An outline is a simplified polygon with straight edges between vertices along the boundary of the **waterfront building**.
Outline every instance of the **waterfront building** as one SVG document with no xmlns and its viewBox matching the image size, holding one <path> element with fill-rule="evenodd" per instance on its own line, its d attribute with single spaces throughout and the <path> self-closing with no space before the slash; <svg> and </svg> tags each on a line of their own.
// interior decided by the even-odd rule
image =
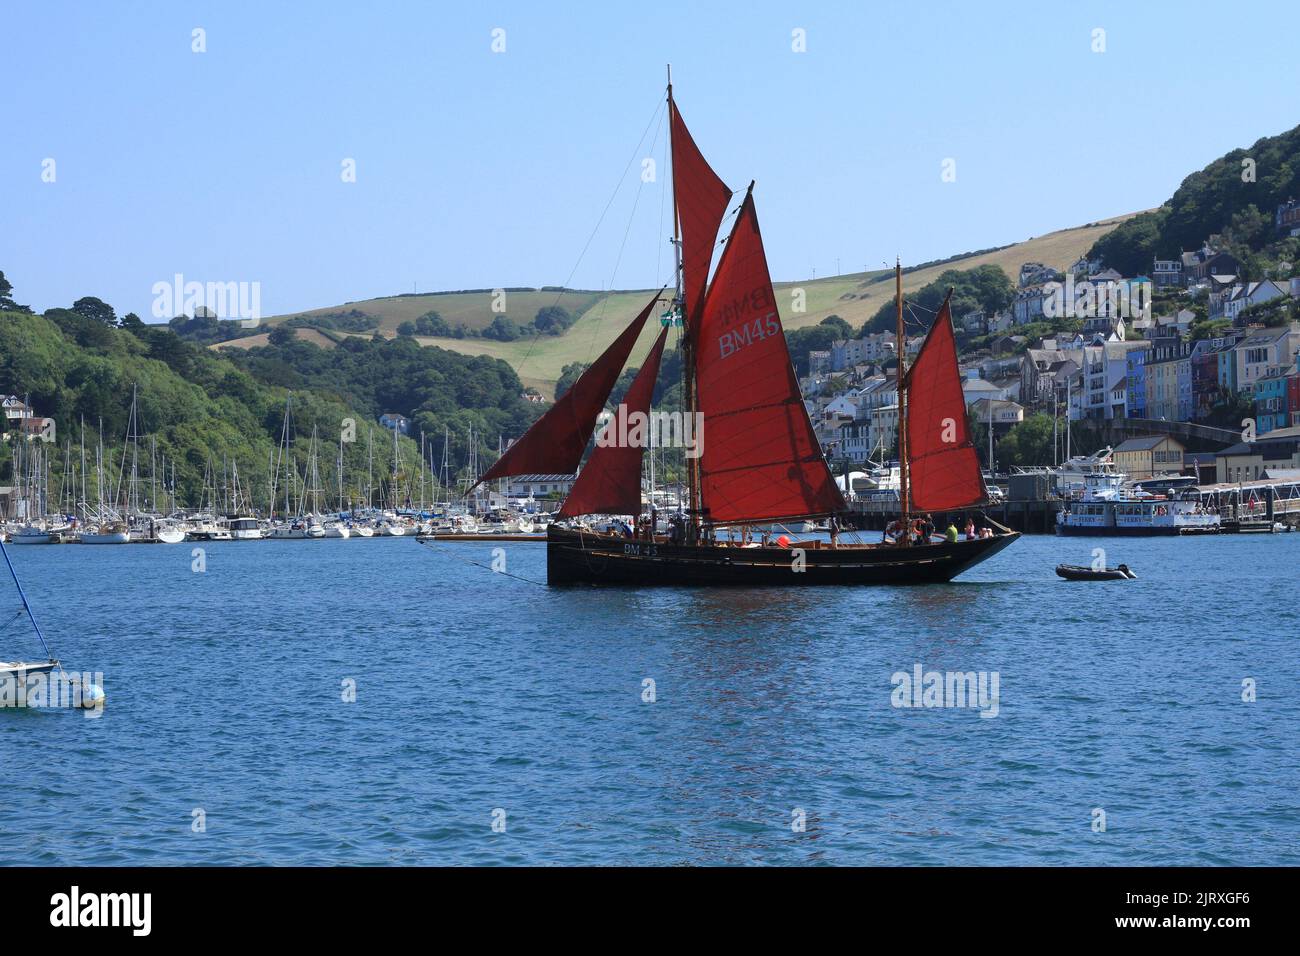
<svg viewBox="0 0 1300 956">
<path fill-rule="evenodd" d="M 1300 425 L 1281 429 L 1276 429 L 1266 436 L 1258 436 L 1254 442 L 1241 442 L 1216 453 L 1215 469 L 1217 483 L 1231 483 L 1261 479 L 1268 472 L 1284 470 L 1300 469 Z"/>
<path fill-rule="evenodd" d="M 1183 470 L 1185 446 L 1172 436 L 1147 436 L 1127 440 L 1113 449 L 1113 458 L 1117 471 L 1139 481 L 1164 474 L 1179 473 Z"/>
<path fill-rule="evenodd" d="M 506 491 L 507 496 L 515 498 L 564 497 L 570 492 L 577 478 L 577 474 L 526 474 L 511 477 L 507 480 Z"/>
</svg>

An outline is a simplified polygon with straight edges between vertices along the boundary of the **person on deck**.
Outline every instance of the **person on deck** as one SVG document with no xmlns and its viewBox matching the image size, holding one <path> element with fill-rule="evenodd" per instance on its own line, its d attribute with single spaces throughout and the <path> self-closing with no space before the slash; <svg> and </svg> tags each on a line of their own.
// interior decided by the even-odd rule
<svg viewBox="0 0 1300 956">
<path fill-rule="evenodd" d="M 976 537 L 976 530 L 973 518 L 968 518 L 965 527 L 965 536 L 967 540 L 974 540 Z"/>
<path fill-rule="evenodd" d="M 956 543 L 959 538 L 959 533 L 955 523 L 950 522 L 950 523 L 945 533 L 946 540 L 951 543 Z"/>
</svg>

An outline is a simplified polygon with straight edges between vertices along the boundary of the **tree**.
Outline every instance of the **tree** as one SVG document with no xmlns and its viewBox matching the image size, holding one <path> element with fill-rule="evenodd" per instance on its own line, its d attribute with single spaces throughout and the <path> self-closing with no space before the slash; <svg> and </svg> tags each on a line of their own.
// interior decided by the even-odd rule
<svg viewBox="0 0 1300 956">
<path fill-rule="evenodd" d="M 834 330 L 838 338 L 843 339 L 848 339 L 853 337 L 853 330 L 849 323 L 841 317 L 833 314 L 822 319 L 819 325 L 828 327 Z"/>
<path fill-rule="evenodd" d="M 418 317 L 415 323 L 418 334 L 428 336 L 451 336 L 451 329 L 448 324 L 438 312 L 432 310 Z"/>
<path fill-rule="evenodd" d="M 10 311 L 27 313 L 31 314 L 31 309 L 27 306 L 17 304 L 11 297 L 13 288 L 11 284 L 5 277 L 3 271 L 0 271 L 0 311 Z"/>
<path fill-rule="evenodd" d="M 998 444 L 997 452 L 1000 465 L 1044 465 L 1053 461 L 1053 416 L 1037 412 L 1011 428 Z"/>
<path fill-rule="evenodd" d="M 417 323 L 408 320 L 399 324 L 397 328 L 397 335 L 404 337 L 414 337 L 417 333 Z"/>
<path fill-rule="evenodd" d="M 268 343 L 273 346 L 280 347 L 288 345 L 296 340 L 296 330 L 291 327 L 280 325 L 273 328 L 268 335 Z"/>
<path fill-rule="evenodd" d="M 968 311 L 982 310 L 989 315 L 1009 308 L 1015 296 L 1015 287 L 1005 272 L 998 266 L 988 264 L 967 270 L 947 269 L 936 279 L 905 299 L 907 304 L 917 311 L 915 317 L 905 309 L 906 318 L 923 320 L 927 326 L 941 305 L 948 290 L 952 288 L 951 313 L 955 321 Z M 894 330 L 896 323 L 896 305 L 892 298 L 881 305 L 877 312 L 863 327 L 862 334 Z"/>
<path fill-rule="evenodd" d="M 576 362 L 564 365 L 555 387 L 555 395 L 557 400 L 565 394 L 588 367 L 588 363 Z"/>
<path fill-rule="evenodd" d="M 553 335 L 561 335 L 575 322 L 574 317 L 562 306 L 555 305 L 544 307 L 538 310 L 533 322 L 534 327 L 540 332 Z"/>
<path fill-rule="evenodd" d="M 77 300 L 72 307 L 72 311 L 87 318 L 101 322 L 106 325 L 115 326 L 118 322 L 114 309 L 99 298 L 87 296 Z"/>
<path fill-rule="evenodd" d="M 517 340 L 520 336 L 519 330 L 515 323 L 506 315 L 498 315 L 482 333 L 483 337 L 506 342 Z"/>
<path fill-rule="evenodd" d="M 146 328 L 145 324 L 137 314 L 133 312 L 129 312 L 123 318 L 121 322 L 122 327 L 134 331 Z"/>
</svg>

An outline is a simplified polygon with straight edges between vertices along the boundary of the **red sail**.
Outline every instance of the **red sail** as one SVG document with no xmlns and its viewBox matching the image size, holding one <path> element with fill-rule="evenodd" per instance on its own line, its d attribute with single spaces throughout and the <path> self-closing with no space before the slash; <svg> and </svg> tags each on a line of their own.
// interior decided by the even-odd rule
<svg viewBox="0 0 1300 956">
<path fill-rule="evenodd" d="M 910 496 L 913 509 L 920 511 L 941 511 L 965 507 L 985 501 L 987 496 L 975 449 L 971 440 L 958 367 L 955 341 L 948 305 L 945 301 L 905 381 L 907 392 L 907 438 L 909 457 Z"/>
<path fill-rule="evenodd" d="M 789 354 L 775 300 L 752 197 L 747 195 L 706 297 L 703 313 L 694 331 L 700 410 L 703 414 L 701 472 L 702 503 L 708 520 L 720 523 L 736 523 L 832 513 L 846 506 L 828 469 L 810 423 Z"/>
<path fill-rule="evenodd" d="M 610 422 L 597 440 L 596 446 L 559 512 L 558 518 L 589 514 L 639 514 L 641 509 L 641 471 L 644 448 L 649 447 L 650 435 L 648 415 L 668 330 L 664 328 Z"/>
<path fill-rule="evenodd" d="M 682 244 L 683 291 L 689 311 L 688 322 L 694 321 L 702 308 L 709 267 L 718 230 L 732 195 L 731 191 L 712 169 L 698 149 L 670 95 L 673 179 Z"/>
<path fill-rule="evenodd" d="M 480 477 L 479 483 L 498 478 L 523 474 L 571 474 L 576 471 L 600 412 L 603 408 L 649 315 L 660 298 L 657 294 L 632 322 L 555 404 Z"/>
</svg>

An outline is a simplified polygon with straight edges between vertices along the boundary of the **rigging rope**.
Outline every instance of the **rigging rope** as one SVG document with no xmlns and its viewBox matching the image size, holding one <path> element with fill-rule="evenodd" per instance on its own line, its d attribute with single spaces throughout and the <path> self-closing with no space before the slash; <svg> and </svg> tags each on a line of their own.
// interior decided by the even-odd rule
<svg viewBox="0 0 1300 956">
<path fill-rule="evenodd" d="M 53 661 L 54 657 L 50 651 L 43 633 L 32 611 L 20 581 L 13 566 L 2 538 L 0 538 L 0 550 L 9 569 L 16 587 L 24 609 L 31 620 L 33 627 L 39 638 L 49 660 Z"/>
<path fill-rule="evenodd" d="M 548 587 L 545 583 L 508 572 L 503 570 L 499 571 L 488 565 L 459 556 L 449 551 L 442 552 L 457 561 L 487 570 L 495 574 L 502 574 L 520 581 L 544 588 Z M 432 551 L 435 541 L 421 540 L 418 543 Z"/>
<path fill-rule="evenodd" d="M 621 190 L 629 170 L 640 154 L 642 144 L 650 130 L 666 106 L 666 101 L 657 98 L 657 105 L 639 139 L 628 162 L 621 173 L 607 202 L 564 283 L 562 284 L 553 304 L 558 304 L 576 273 L 611 207 Z M 539 330 L 534 336 L 524 357 L 519 364 L 520 371 L 529 359 L 542 334 Z"/>
</svg>

